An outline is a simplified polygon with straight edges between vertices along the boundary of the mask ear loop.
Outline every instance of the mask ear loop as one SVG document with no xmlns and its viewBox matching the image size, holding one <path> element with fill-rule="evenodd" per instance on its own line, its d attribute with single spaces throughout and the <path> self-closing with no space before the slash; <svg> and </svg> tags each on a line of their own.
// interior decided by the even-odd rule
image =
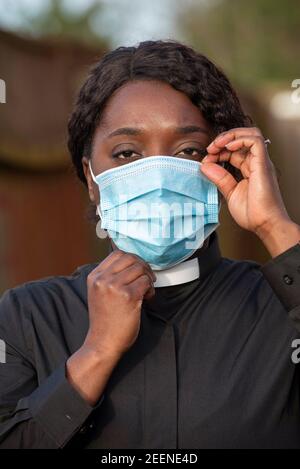
<svg viewBox="0 0 300 469">
<path fill-rule="evenodd" d="M 97 204 L 96 213 L 98 216 L 99 214 L 100 220 L 97 222 L 96 227 L 96 234 L 99 239 L 103 239 L 107 238 L 108 234 L 107 234 L 106 230 L 102 229 L 102 223 L 101 223 L 103 218 L 101 213 L 100 204 L 100 202 L 98 206 Z M 100 193 L 100 190 L 99 185 L 95 176 L 92 170 L 91 164 L 91 160 L 89 160 L 89 167 L 91 175 L 93 180 L 97 185 Z"/>
<path fill-rule="evenodd" d="M 97 185 L 97 180 L 93 172 L 91 165 L 91 160 L 89 160 L 89 166 L 90 172 L 93 180 Z"/>
<path fill-rule="evenodd" d="M 222 195 L 219 190 L 217 191 L 218 197 L 218 213 L 220 213 L 221 205 L 222 207 L 222 202 L 221 197 Z M 224 167 L 226 162 L 219 162 L 216 164 L 218 164 L 223 167 Z M 200 164 L 201 165 L 202 165 L 201 161 Z"/>
</svg>

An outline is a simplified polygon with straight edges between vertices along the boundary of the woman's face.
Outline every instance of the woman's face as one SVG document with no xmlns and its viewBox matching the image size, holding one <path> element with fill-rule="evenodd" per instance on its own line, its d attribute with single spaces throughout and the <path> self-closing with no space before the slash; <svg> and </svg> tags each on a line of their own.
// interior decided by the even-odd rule
<svg viewBox="0 0 300 469">
<path fill-rule="evenodd" d="M 209 127 L 199 110 L 185 94 L 176 90 L 166 83 L 155 81 L 132 81 L 117 90 L 109 100 L 94 136 L 91 164 L 95 175 L 107 170 L 145 157 L 159 155 L 175 156 L 200 161 L 206 154 L 206 148 L 213 137 Z M 88 165 L 88 158 L 83 157 L 83 167 L 88 185 L 91 202 L 99 204 L 99 191 L 97 186 L 92 180 Z"/>
</svg>

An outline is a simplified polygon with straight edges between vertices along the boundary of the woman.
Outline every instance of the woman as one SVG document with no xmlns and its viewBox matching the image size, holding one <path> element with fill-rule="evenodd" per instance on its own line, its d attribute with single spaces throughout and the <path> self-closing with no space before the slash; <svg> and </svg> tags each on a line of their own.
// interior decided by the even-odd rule
<svg viewBox="0 0 300 469">
<path fill-rule="evenodd" d="M 300 227 L 290 219 L 284 206 L 263 136 L 244 113 L 235 92 L 222 72 L 205 57 L 175 41 L 143 42 L 136 47 L 121 47 L 107 54 L 94 68 L 81 90 L 69 124 L 69 148 L 78 176 L 88 187 L 90 198 L 101 217 L 102 228 L 111 238 L 112 251 L 101 263 L 83 266 L 70 276 L 49 278 L 27 283 L 4 293 L 0 308 L 0 336 L 6 347 L 6 361 L 0 365 L 0 448 L 181 448 L 300 447 L 299 370 L 291 359 L 293 341 L 299 337 L 300 297 Z M 262 267 L 251 261 L 235 261 L 221 257 L 216 231 L 220 206 L 218 191 L 235 221 L 243 228 L 256 234 L 273 258 Z M 156 212 L 128 214 L 122 218 L 117 212 L 120 186 L 130 209 L 138 200 L 144 208 L 156 201 L 198 204 L 199 211 L 191 211 L 189 219 L 198 223 L 188 234 L 148 237 L 144 225 L 170 227 L 177 218 L 172 214 L 168 222 Z M 195 235 L 196 244 L 187 248 L 186 241 Z"/>
</svg>

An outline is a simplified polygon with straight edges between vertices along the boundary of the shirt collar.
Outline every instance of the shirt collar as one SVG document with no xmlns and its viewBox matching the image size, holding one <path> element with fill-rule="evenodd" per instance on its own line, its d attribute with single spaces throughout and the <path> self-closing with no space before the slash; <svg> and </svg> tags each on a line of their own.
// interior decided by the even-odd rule
<svg viewBox="0 0 300 469">
<path fill-rule="evenodd" d="M 187 281 L 183 283 L 173 283 L 167 286 L 155 288 L 155 295 L 150 299 L 144 300 L 143 305 L 143 310 L 149 314 L 158 318 L 165 322 L 175 318 L 177 313 L 181 311 L 184 304 L 188 301 L 190 302 L 195 295 L 195 290 L 199 293 L 206 280 L 222 259 L 218 242 L 218 237 L 216 232 L 213 232 L 209 238 L 209 244 L 205 249 L 201 248 L 193 255 L 193 259 L 190 260 L 196 259 L 198 263 L 198 277 L 193 280 Z M 180 272 L 182 274 L 181 278 L 184 278 L 184 270 Z M 179 280 L 179 275 L 174 276 Z M 188 262 L 188 260 L 181 263 Z"/>
<path fill-rule="evenodd" d="M 221 257 L 218 241 L 217 233 L 213 232 L 210 236 L 209 240 L 209 244 L 204 250 L 200 249 L 193 257 L 182 262 L 169 269 L 167 269 L 160 271 L 154 271 L 157 279 L 153 286 L 156 288 L 167 287 L 187 283 L 197 279 L 203 279 L 220 259 Z"/>
</svg>

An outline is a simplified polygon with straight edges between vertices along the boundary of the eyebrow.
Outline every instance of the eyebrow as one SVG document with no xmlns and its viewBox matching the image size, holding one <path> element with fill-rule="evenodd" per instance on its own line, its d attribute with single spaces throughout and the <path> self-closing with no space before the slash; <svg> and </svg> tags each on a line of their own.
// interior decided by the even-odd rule
<svg viewBox="0 0 300 469">
<path fill-rule="evenodd" d="M 125 127 L 117 129 L 108 135 L 108 139 L 119 135 L 141 135 L 146 132 L 142 130 L 143 129 L 128 127 Z M 201 127 L 193 125 L 189 125 L 189 126 L 180 127 L 176 127 L 172 129 L 175 133 L 183 135 L 199 132 L 201 133 L 208 134 L 207 130 Z"/>
</svg>

